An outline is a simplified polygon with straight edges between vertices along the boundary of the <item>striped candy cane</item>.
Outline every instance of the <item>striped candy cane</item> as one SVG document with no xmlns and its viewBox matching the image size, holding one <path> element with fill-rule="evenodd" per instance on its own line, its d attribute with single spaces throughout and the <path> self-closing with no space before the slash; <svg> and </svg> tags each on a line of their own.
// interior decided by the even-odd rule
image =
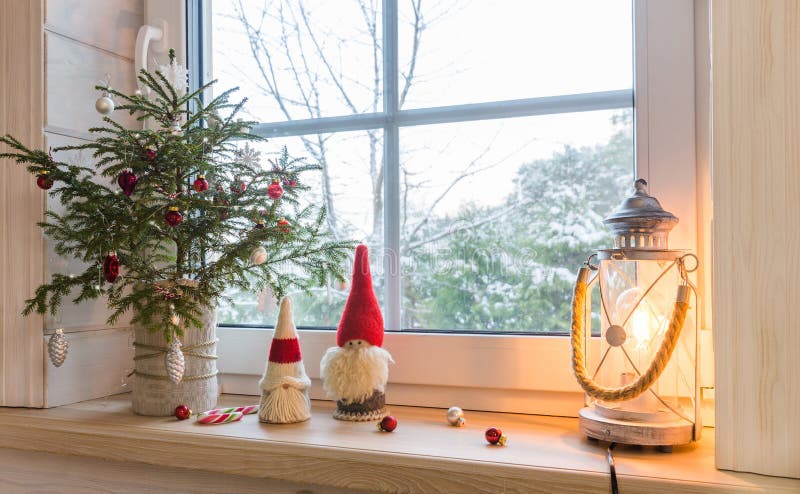
<svg viewBox="0 0 800 494">
<path fill-rule="evenodd" d="M 229 413 L 198 416 L 197 422 L 201 424 L 217 424 L 228 423 L 237 421 L 241 420 L 244 415 L 239 412 L 233 412 Z"/>
<path fill-rule="evenodd" d="M 206 411 L 200 413 L 199 416 L 213 415 L 217 415 L 236 412 L 241 413 L 245 415 L 257 413 L 259 409 L 259 405 L 249 405 L 251 406 L 234 407 L 214 409 Z"/>
</svg>

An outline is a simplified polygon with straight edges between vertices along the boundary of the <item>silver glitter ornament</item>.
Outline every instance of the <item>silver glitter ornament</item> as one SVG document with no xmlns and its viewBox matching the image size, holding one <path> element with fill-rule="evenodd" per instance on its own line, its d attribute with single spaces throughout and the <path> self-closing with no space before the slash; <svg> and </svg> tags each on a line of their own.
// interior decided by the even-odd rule
<svg viewBox="0 0 800 494">
<path fill-rule="evenodd" d="M 102 115 L 107 115 L 114 111 L 115 107 L 115 103 L 108 94 L 106 94 L 97 99 L 95 107 L 98 113 Z"/>
<path fill-rule="evenodd" d="M 60 367 L 64 362 L 67 355 L 69 344 L 63 333 L 63 329 L 56 329 L 49 339 L 48 342 L 48 354 L 52 364 L 56 367 Z"/>
<path fill-rule="evenodd" d="M 459 407 L 455 406 L 448 409 L 447 414 L 447 421 L 451 426 L 460 427 L 464 426 L 466 424 L 466 420 L 464 417 L 464 411 Z"/>
<path fill-rule="evenodd" d="M 181 349 L 181 343 L 177 338 L 172 342 L 170 344 L 165 359 L 165 366 L 168 378 L 172 383 L 177 384 L 182 380 L 185 369 L 185 361 L 183 353 Z"/>
</svg>

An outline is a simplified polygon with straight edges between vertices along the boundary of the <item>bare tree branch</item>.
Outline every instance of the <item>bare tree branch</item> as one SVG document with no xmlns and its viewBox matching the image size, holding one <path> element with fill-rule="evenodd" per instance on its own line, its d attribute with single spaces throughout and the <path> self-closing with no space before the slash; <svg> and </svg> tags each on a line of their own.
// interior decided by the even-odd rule
<svg viewBox="0 0 800 494">
<path fill-rule="evenodd" d="M 414 80 L 414 75 L 422 33 L 425 27 L 422 19 L 421 4 L 421 0 L 416 0 L 411 2 L 414 14 L 412 51 L 408 71 L 402 75 L 404 79 L 404 86 L 399 99 L 399 107 L 402 108 L 409 90 Z"/>
<path fill-rule="evenodd" d="M 301 1 L 299 4 L 300 15 L 310 38 L 315 47 L 319 57 L 326 69 L 334 84 L 338 89 L 345 103 L 353 113 L 359 113 L 343 86 L 340 79 L 335 73 L 320 44 L 315 33 L 310 24 L 307 12 Z"/>
</svg>

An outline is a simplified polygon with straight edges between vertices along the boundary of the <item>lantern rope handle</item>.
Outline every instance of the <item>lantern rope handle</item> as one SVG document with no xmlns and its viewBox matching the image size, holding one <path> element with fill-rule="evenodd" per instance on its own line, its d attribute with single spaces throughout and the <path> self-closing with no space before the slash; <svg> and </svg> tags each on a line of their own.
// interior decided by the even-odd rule
<svg viewBox="0 0 800 494">
<path fill-rule="evenodd" d="M 660 376 L 667 364 L 675 348 L 684 324 L 689 305 L 690 286 L 683 284 L 678 287 L 678 291 L 670 323 L 659 348 L 644 374 L 640 375 L 634 382 L 622 387 L 606 387 L 599 384 L 587 375 L 583 348 L 588 267 L 582 267 L 579 271 L 575 285 L 572 309 L 571 342 L 572 352 L 572 368 L 579 384 L 588 395 L 594 398 L 609 402 L 633 399 L 647 390 Z M 682 277 L 686 271 L 681 269 Z"/>
</svg>

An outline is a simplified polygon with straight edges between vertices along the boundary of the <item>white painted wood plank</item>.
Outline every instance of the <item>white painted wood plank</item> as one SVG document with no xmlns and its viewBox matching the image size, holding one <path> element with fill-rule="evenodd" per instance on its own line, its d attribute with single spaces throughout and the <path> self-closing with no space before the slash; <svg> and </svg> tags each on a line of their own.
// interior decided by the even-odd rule
<svg viewBox="0 0 800 494">
<path fill-rule="evenodd" d="M 800 362 L 800 292 L 797 281 L 800 265 L 796 251 L 800 236 L 800 147 L 796 139 L 800 132 L 800 98 L 797 94 L 800 83 L 800 3 L 792 1 L 766 0 L 714 2 L 712 11 L 713 107 L 713 167 L 714 227 L 713 231 L 714 275 L 713 285 L 716 358 L 717 439 L 716 460 L 720 468 L 800 478 Z"/>
<path fill-rule="evenodd" d="M 117 54 L 132 61 L 136 36 L 139 28 L 143 23 L 143 0 L 46 0 L 46 29 Z"/>
<path fill-rule="evenodd" d="M 46 366 L 46 407 L 54 407 L 112 395 L 130 391 L 127 376 L 133 368 L 133 353 L 131 329 L 109 329 L 96 331 L 74 332 L 66 335 L 69 345 L 68 355 L 63 365 L 56 369 L 48 359 Z M 45 335 L 41 342 L 45 353 L 49 335 Z"/>
<path fill-rule="evenodd" d="M 112 312 L 106 308 L 106 298 L 104 297 L 74 305 L 71 301 L 78 294 L 75 293 L 66 298 L 55 316 L 48 314 L 46 318 L 46 325 L 47 329 L 62 328 L 68 331 L 75 330 L 82 330 L 107 329 L 106 321 Z M 52 242 L 46 239 L 46 280 L 55 273 L 66 274 L 80 274 L 86 269 L 87 264 L 75 259 L 71 259 L 60 256 L 54 252 Z M 90 151 L 61 151 L 53 156 L 58 160 L 73 164 L 86 166 L 93 165 L 95 161 Z M 55 147 L 80 144 L 85 141 L 54 134 L 46 133 L 47 147 Z M 63 206 L 57 198 L 48 197 L 47 208 L 59 214 L 63 213 Z M 113 327 L 129 327 L 130 316 L 126 314 Z M 96 257 L 100 259 L 106 254 L 98 252 Z M 98 279 L 100 274 L 98 270 Z"/>
<path fill-rule="evenodd" d="M 116 89 L 131 94 L 136 88 L 133 65 L 130 61 L 53 33 L 45 32 L 45 40 L 47 53 L 46 74 L 47 111 L 45 117 L 45 125 L 85 131 L 90 127 L 102 124 L 102 116 L 95 111 L 95 103 L 100 94 L 94 87 L 108 74 L 111 76 L 111 86 Z M 133 117 L 126 112 L 116 111 L 111 116 L 125 127 L 136 128 L 140 126 Z"/>
</svg>

